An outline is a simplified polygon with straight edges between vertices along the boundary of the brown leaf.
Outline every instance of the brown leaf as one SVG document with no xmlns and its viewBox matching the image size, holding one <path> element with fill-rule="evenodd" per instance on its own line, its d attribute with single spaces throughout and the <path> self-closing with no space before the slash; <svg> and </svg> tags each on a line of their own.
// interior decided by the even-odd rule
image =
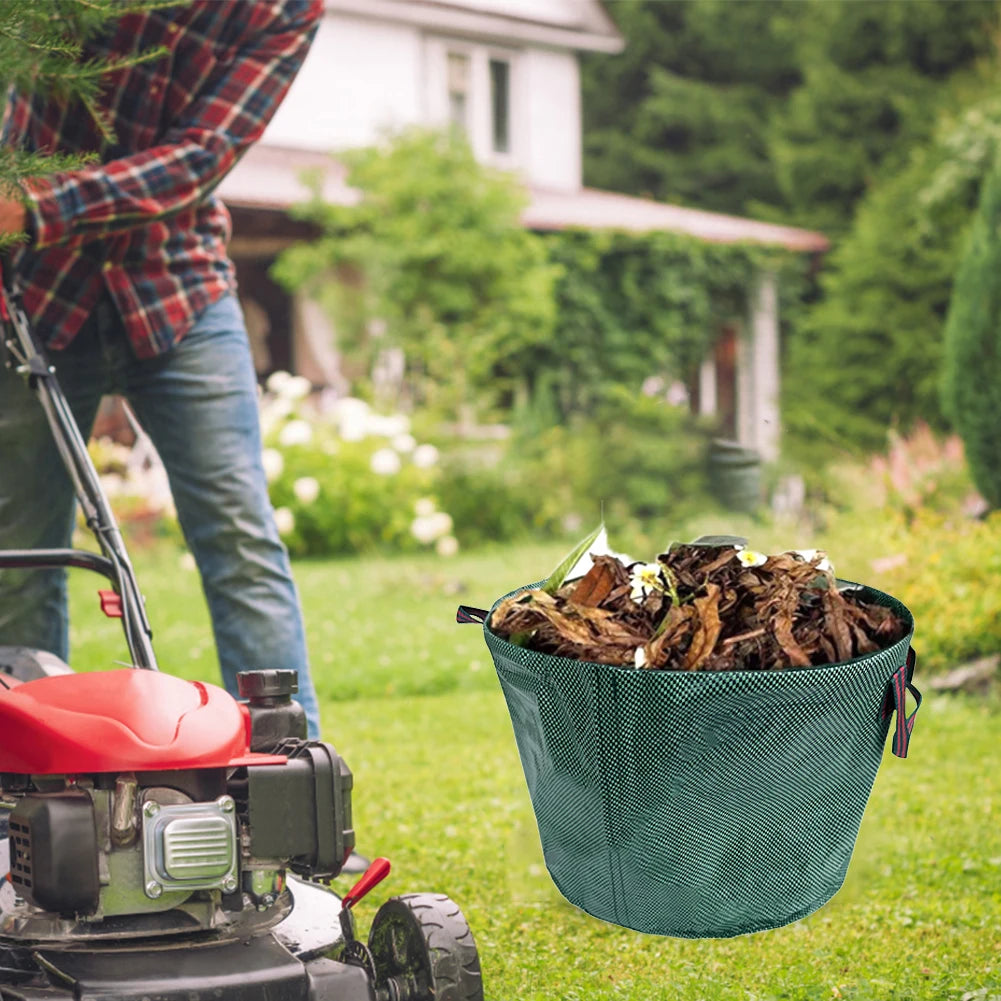
<svg viewBox="0 0 1001 1001">
<path fill-rule="evenodd" d="M 682 665 L 683 670 L 698 670 L 712 652 L 721 630 L 721 623 L 718 612 L 718 603 L 720 595 L 719 585 L 709 583 L 706 588 L 706 595 L 693 601 L 696 619 L 695 631 L 690 645 Z"/>
<path fill-rule="evenodd" d="M 599 629 L 599 634 L 609 642 L 613 644 L 626 644 L 633 648 L 646 642 L 647 637 L 630 628 L 626 625 L 618 622 L 614 618 L 603 621 Z"/>
<path fill-rule="evenodd" d="M 661 626 L 661 632 L 650 641 L 646 649 L 648 666 L 662 668 L 668 665 L 671 654 L 677 652 L 692 629 L 692 606 L 672 606 Z"/>
<path fill-rule="evenodd" d="M 598 607 L 611 591 L 615 583 L 615 575 L 605 561 L 599 562 L 595 561 L 586 575 L 577 582 L 572 592 L 571 599 L 576 605 Z"/>
<path fill-rule="evenodd" d="M 853 655 L 851 633 L 845 618 L 843 600 L 833 586 L 824 594 L 823 605 L 828 636 L 833 640 L 838 661 L 851 659 Z"/>
<path fill-rule="evenodd" d="M 593 642 L 595 637 L 587 622 L 575 615 L 568 615 L 557 609 L 542 609 L 543 613 L 555 630 L 560 639 L 573 643 L 588 644 Z"/>
<path fill-rule="evenodd" d="M 809 666 L 811 662 L 809 657 L 796 641 L 793 631 L 793 619 L 796 603 L 796 593 L 790 589 L 777 603 L 770 625 L 772 631 L 782 651 L 792 666 Z M 782 667 L 781 663 L 766 666 L 775 667 Z"/>
<path fill-rule="evenodd" d="M 737 555 L 737 550 L 730 547 L 723 547 L 723 552 L 715 559 L 703 566 L 699 567 L 699 572 L 707 577 L 719 569 L 732 563 L 735 567 L 741 565 L 734 559 Z"/>
</svg>

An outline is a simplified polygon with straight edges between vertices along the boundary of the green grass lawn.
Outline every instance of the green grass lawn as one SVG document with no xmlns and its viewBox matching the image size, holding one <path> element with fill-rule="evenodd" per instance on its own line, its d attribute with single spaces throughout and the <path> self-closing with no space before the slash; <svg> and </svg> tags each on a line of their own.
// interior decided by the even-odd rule
<svg viewBox="0 0 1001 1001">
<path fill-rule="evenodd" d="M 462 906 L 479 942 L 488 998 L 557 1001 L 743 999 L 953 999 L 959 1001 L 1001 1000 L 1001 781 L 998 768 L 1001 704 L 997 698 L 927 698 L 918 718 L 910 757 L 904 761 L 885 754 L 845 888 L 822 910 L 786 928 L 728 940 L 690 941 L 643 936 L 593 919 L 562 900 L 548 878 L 506 708 L 479 627 L 454 624 L 457 603 L 487 606 L 503 592 L 544 576 L 562 553 L 561 546 L 518 546 L 441 561 L 430 557 L 301 563 L 297 566 L 326 735 L 355 771 L 355 823 L 362 852 L 389 856 L 394 873 L 358 910 L 363 927 L 385 896 L 418 890 L 446 891 Z M 196 573 L 181 568 L 175 552 L 164 549 L 134 555 L 154 626 L 161 667 L 189 678 L 218 678 Z M 95 578 L 73 573 L 74 664 L 101 668 L 124 653 L 116 627 L 96 613 Z"/>
</svg>

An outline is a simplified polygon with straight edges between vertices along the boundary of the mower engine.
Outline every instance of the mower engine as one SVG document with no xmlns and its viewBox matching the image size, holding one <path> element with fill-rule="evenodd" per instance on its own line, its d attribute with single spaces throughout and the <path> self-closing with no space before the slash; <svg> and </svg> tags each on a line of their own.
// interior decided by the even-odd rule
<svg viewBox="0 0 1001 1001">
<path fill-rule="evenodd" d="M 355 937 L 352 907 L 389 872 L 389 862 L 378 858 L 343 899 L 322 885 L 340 872 L 355 843 L 351 822 L 351 772 L 331 745 L 307 739 L 303 710 L 291 700 L 296 672 L 266 671 L 240 675 L 241 704 L 216 686 L 186 681 L 154 671 L 128 670 L 75 674 L 67 669 L 25 681 L 6 671 L 0 646 L 0 879 L 0 986 L 0 1001 L 197 1001 L 483 1001 L 476 944 L 461 912 L 445 894 L 416 893 L 390 898 L 374 916 L 367 945 Z"/>
<path fill-rule="evenodd" d="M 127 918 L 133 934 L 148 925 L 157 932 L 274 924 L 290 909 L 285 876 L 290 871 L 308 879 L 336 877 L 354 845 L 351 823 L 351 772 L 331 745 L 305 739 L 305 717 L 291 697 L 296 680 L 294 671 L 252 672 L 240 676 L 241 694 L 250 701 L 241 707 L 220 692 L 158 674 L 128 671 L 45 679 L 9 689 L 0 714 L 20 695 L 46 699 L 46 710 L 33 718 L 32 733 L 13 734 L 8 724 L 28 721 L 9 719 L 0 760 L 0 792 L 9 814 L 10 885 L 19 900 L 8 900 L 0 913 L 0 933 L 33 939 L 91 937 Z M 165 760 L 162 737 L 173 737 L 170 758 Z M 110 686 L 119 690 L 114 700 L 103 699 Z M 111 758 L 120 764 L 108 771 Z"/>
</svg>

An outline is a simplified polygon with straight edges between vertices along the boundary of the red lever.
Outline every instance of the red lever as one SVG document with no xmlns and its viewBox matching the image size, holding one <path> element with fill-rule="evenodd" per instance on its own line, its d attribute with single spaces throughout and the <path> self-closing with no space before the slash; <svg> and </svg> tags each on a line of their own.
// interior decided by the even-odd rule
<svg viewBox="0 0 1001 1001">
<path fill-rule="evenodd" d="M 102 612 L 108 617 L 113 618 L 122 618 L 123 614 L 121 596 L 113 590 L 99 590 L 98 592 Z"/>
<path fill-rule="evenodd" d="M 357 882 L 341 900 L 342 909 L 349 909 L 366 895 L 390 873 L 391 865 L 389 860 L 383 857 L 375 859 Z"/>
</svg>

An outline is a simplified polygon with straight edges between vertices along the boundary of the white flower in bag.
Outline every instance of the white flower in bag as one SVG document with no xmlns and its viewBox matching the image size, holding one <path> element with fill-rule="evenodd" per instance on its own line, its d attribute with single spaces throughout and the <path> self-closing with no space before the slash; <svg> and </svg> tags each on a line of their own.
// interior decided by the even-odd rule
<svg viewBox="0 0 1001 1001">
<path fill-rule="evenodd" d="M 631 596 L 634 601 L 640 601 L 653 591 L 665 591 L 664 585 L 661 579 L 661 567 L 659 563 L 648 563 L 635 566 L 631 572 L 631 581 L 632 587 Z"/>
</svg>

